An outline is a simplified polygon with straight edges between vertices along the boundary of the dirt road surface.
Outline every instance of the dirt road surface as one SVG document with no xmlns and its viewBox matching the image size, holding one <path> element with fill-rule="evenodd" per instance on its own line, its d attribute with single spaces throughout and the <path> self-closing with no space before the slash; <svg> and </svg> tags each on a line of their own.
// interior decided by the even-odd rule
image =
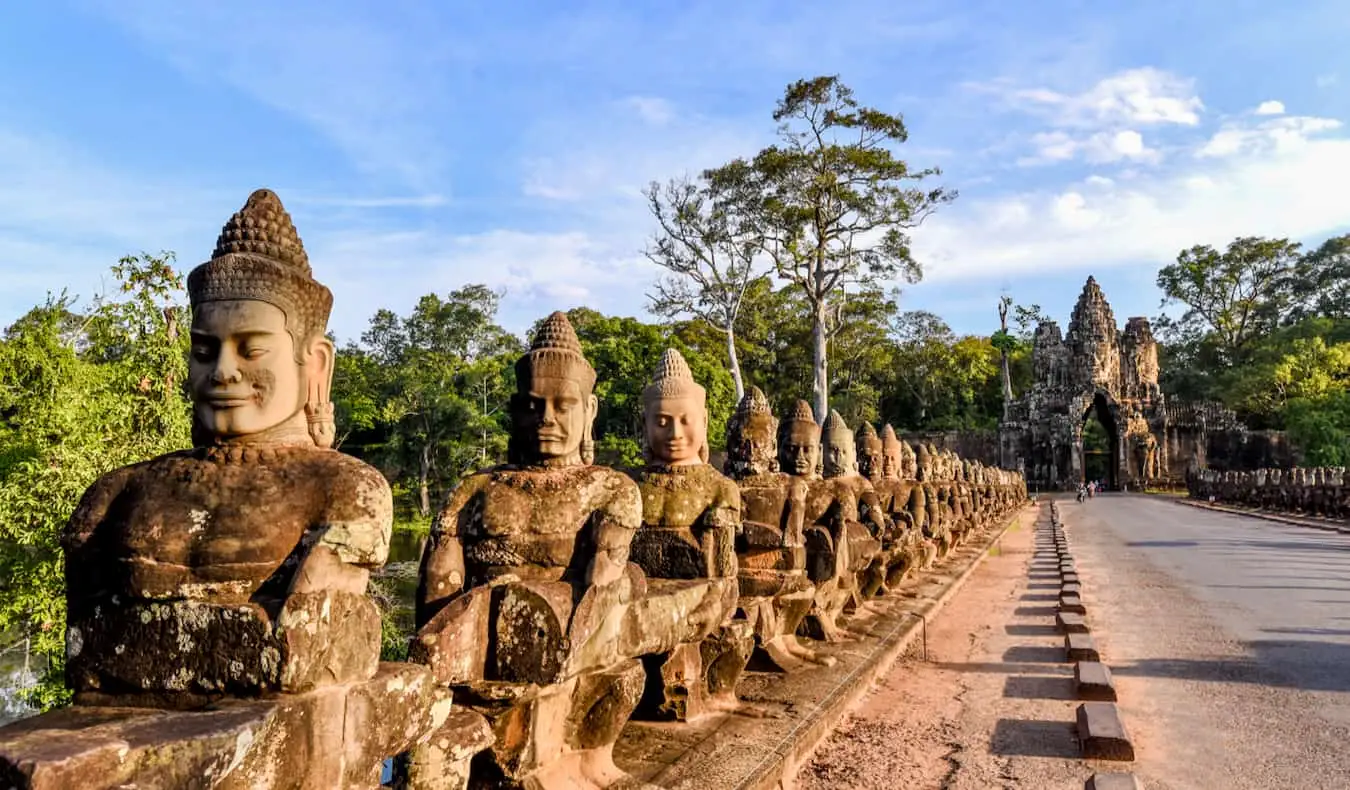
<svg viewBox="0 0 1350 790">
<path fill-rule="evenodd" d="M 797 787 L 809 790 L 844 788 L 941 788 L 945 790 L 989 790 L 993 788 L 1080 789 L 1093 770 L 1077 757 L 1071 665 L 1062 663 L 1062 637 L 1054 633 L 1054 609 L 1059 587 L 1048 558 L 1029 570 L 1035 547 L 1029 520 L 1005 534 L 999 547 L 928 627 L 926 661 L 921 647 L 897 663 L 882 682 L 798 772 Z"/>
<path fill-rule="evenodd" d="M 1133 770 L 1150 790 L 1350 788 L 1350 538 L 1251 518 L 1213 513 L 1142 496 L 1103 496 L 1080 505 L 1065 499 L 1059 503 L 1080 575 L 1094 637 L 1115 677 L 1122 717 L 1135 742 L 1135 764 L 1095 764 L 1077 758 L 1071 665 L 1062 663 L 1062 639 L 1052 627 L 1059 582 L 1048 558 L 1035 557 L 1034 535 L 1028 527 L 1011 532 L 928 629 L 927 660 L 916 651 L 900 662 L 796 775 L 798 788 L 1079 789 L 1095 770 Z"/>
</svg>

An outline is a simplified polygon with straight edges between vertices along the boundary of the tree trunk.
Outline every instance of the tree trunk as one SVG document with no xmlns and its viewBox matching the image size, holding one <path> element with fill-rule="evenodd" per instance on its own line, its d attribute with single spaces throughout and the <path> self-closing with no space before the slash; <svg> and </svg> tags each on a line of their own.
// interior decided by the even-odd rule
<svg viewBox="0 0 1350 790">
<path fill-rule="evenodd" d="M 745 393 L 745 389 L 736 349 L 734 329 L 728 328 L 726 332 L 726 337 L 730 371 L 733 378 L 736 395 L 736 403 L 739 404 Z"/>
<path fill-rule="evenodd" d="M 1003 400 L 1005 419 L 1007 415 L 1007 410 L 1013 399 L 1013 395 L 1011 386 L 1009 362 L 1006 351 L 1001 351 L 1001 371 L 1003 394 Z"/>
<path fill-rule="evenodd" d="M 815 305 L 812 330 L 814 379 L 813 383 L 814 409 L 818 424 L 823 424 L 828 414 L 828 368 L 827 357 L 828 353 L 827 340 L 827 306 L 823 298 Z"/>
<path fill-rule="evenodd" d="M 431 450 L 429 444 L 424 444 L 422 448 L 419 469 L 419 513 L 424 518 L 430 516 L 431 506 L 429 491 L 429 480 L 431 464 Z"/>
</svg>

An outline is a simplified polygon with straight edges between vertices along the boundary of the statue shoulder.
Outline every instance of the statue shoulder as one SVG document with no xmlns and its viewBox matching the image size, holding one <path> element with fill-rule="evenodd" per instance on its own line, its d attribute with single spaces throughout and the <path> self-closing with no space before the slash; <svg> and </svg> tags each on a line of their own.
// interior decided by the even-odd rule
<svg viewBox="0 0 1350 790">
<path fill-rule="evenodd" d="M 149 474 L 153 476 L 165 473 L 161 466 L 173 466 L 192 457 L 192 450 L 183 450 L 163 455 L 144 461 L 114 469 L 99 476 L 85 491 L 62 533 L 61 542 L 67 550 L 84 542 L 104 519 L 113 503 L 142 476 Z"/>
<path fill-rule="evenodd" d="M 344 561 L 360 565 L 381 565 L 387 558 L 393 520 L 393 503 L 391 487 L 380 471 L 361 460 L 334 450 L 318 450 L 314 460 L 321 468 L 327 482 L 327 504 L 324 516 L 327 528 L 320 542 L 333 548 Z"/>
</svg>

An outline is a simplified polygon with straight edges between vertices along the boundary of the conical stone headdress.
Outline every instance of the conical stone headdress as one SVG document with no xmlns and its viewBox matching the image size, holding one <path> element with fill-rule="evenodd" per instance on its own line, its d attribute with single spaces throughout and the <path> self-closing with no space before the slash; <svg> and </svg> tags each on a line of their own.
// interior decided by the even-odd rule
<svg viewBox="0 0 1350 790">
<path fill-rule="evenodd" d="M 800 398 L 794 405 L 793 409 L 782 419 L 780 426 L 780 445 L 783 438 L 791 429 L 794 424 L 806 424 L 815 429 L 818 438 L 820 427 L 816 422 L 810 404 Z"/>
<path fill-rule="evenodd" d="M 560 311 L 555 311 L 544 320 L 534 338 L 529 351 L 518 360 L 515 366 L 518 389 L 523 392 L 527 389 L 531 380 L 536 376 L 580 380 L 584 396 L 592 393 L 596 379 L 595 370 L 583 355 L 579 339 L 566 315 Z"/>
<path fill-rule="evenodd" d="M 880 439 L 874 427 L 870 422 L 864 421 L 857 430 L 855 436 L 855 440 L 856 444 L 860 445 L 865 441 L 879 440 Z"/>
<path fill-rule="evenodd" d="M 651 381 L 643 392 L 644 406 L 662 398 L 674 398 L 695 397 L 701 405 L 706 405 L 706 390 L 694 380 L 686 361 L 677 349 L 670 348 L 665 351 L 656 365 Z"/>
<path fill-rule="evenodd" d="M 332 292 L 313 278 L 307 255 L 289 215 L 274 192 L 260 188 L 252 193 L 243 207 L 230 218 L 220 233 L 211 259 L 193 269 L 187 281 L 190 303 L 194 306 L 213 301 L 236 300 L 257 300 L 276 306 L 285 314 L 288 328 L 292 329 L 299 343 L 325 331 L 332 306 Z"/>
<path fill-rule="evenodd" d="M 853 446 L 853 434 L 837 411 L 831 410 L 825 421 L 822 431 L 822 444 L 826 446 Z"/>
<path fill-rule="evenodd" d="M 881 438 L 883 449 L 887 451 L 894 449 L 898 449 L 903 458 L 905 444 L 899 440 L 894 428 L 889 424 L 885 424 L 881 433 Z"/>
</svg>

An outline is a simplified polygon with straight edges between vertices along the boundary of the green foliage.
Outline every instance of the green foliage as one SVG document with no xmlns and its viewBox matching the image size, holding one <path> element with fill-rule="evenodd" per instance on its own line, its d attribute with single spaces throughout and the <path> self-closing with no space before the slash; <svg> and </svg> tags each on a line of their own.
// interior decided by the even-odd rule
<svg viewBox="0 0 1350 790">
<path fill-rule="evenodd" d="M 427 519 L 452 486 L 466 473 L 504 461 L 507 433 L 506 405 L 514 385 L 513 361 L 522 351 L 520 340 L 494 323 L 500 296 L 482 285 L 468 285 L 442 298 L 432 293 L 422 297 L 409 315 L 401 317 L 388 310 L 377 311 L 359 344 L 349 345 L 338 356 L 335 370 L 334 401 L 341 447 L 382 469 L 393 484 L 400 512 Z"/>
<path fill-rule="evenodd" d="M 176 302 L 182 297 L 182 278 L 172 269 L 173 254 L 126 256 L 112 269 L 127 299 L 99 298 L 85 312 L 73 313 L 71 300 L 62 295 L 31 311 L 7 329 L 0 343 L 0 581 L 0 633 L 31 640 L 33 654 L 46 659 L 49 673 L 40 685 L 28 691 L 30 702 L 46 709 L 67 700 L 61 677 L 64 652 L 64 581 L 59 536 L 84 491 L 104 472 L 190 445 L 190 411 L 184 391 L 187 346 L 186 309 Z"/>
<path fill-rule="evenodd" d="M 1284 413 L 1289 438 L 1302 450 L 1305 464 L 1311 466 L 1350 466 L 1350 392 L 1343 389 L 1314 398 L 1295 398 L 1287 402 Z"/>
<path fill-rule="evenodd" d="M 760 151 L 752 160 L 738 159 L 703 174 L 713 193 L 735 208 L 735 215 L 754 230 L 778 277 L 798 287 L 812 310 L 813 395 L 818 418 L 823 418 L 829 392 L 828 347 L 824 341 L 848 325 L 842 319 L 848 292 L 873 289 L 896 277 L 914 283 L 922 277 L 922 267 L 912 254 L 908 233 L 941 205 L 954 200 L 957 193 L 938 187 L 924 191 L 919 183 L 941 172 L 935 168 L 914 170 L 891 150 L 909 138 L 902 117 L 858 104 L 851 89 L 836 76 L 822 76 L 789 84 L 774 112 L 779 142 Z"/>
</svg>

